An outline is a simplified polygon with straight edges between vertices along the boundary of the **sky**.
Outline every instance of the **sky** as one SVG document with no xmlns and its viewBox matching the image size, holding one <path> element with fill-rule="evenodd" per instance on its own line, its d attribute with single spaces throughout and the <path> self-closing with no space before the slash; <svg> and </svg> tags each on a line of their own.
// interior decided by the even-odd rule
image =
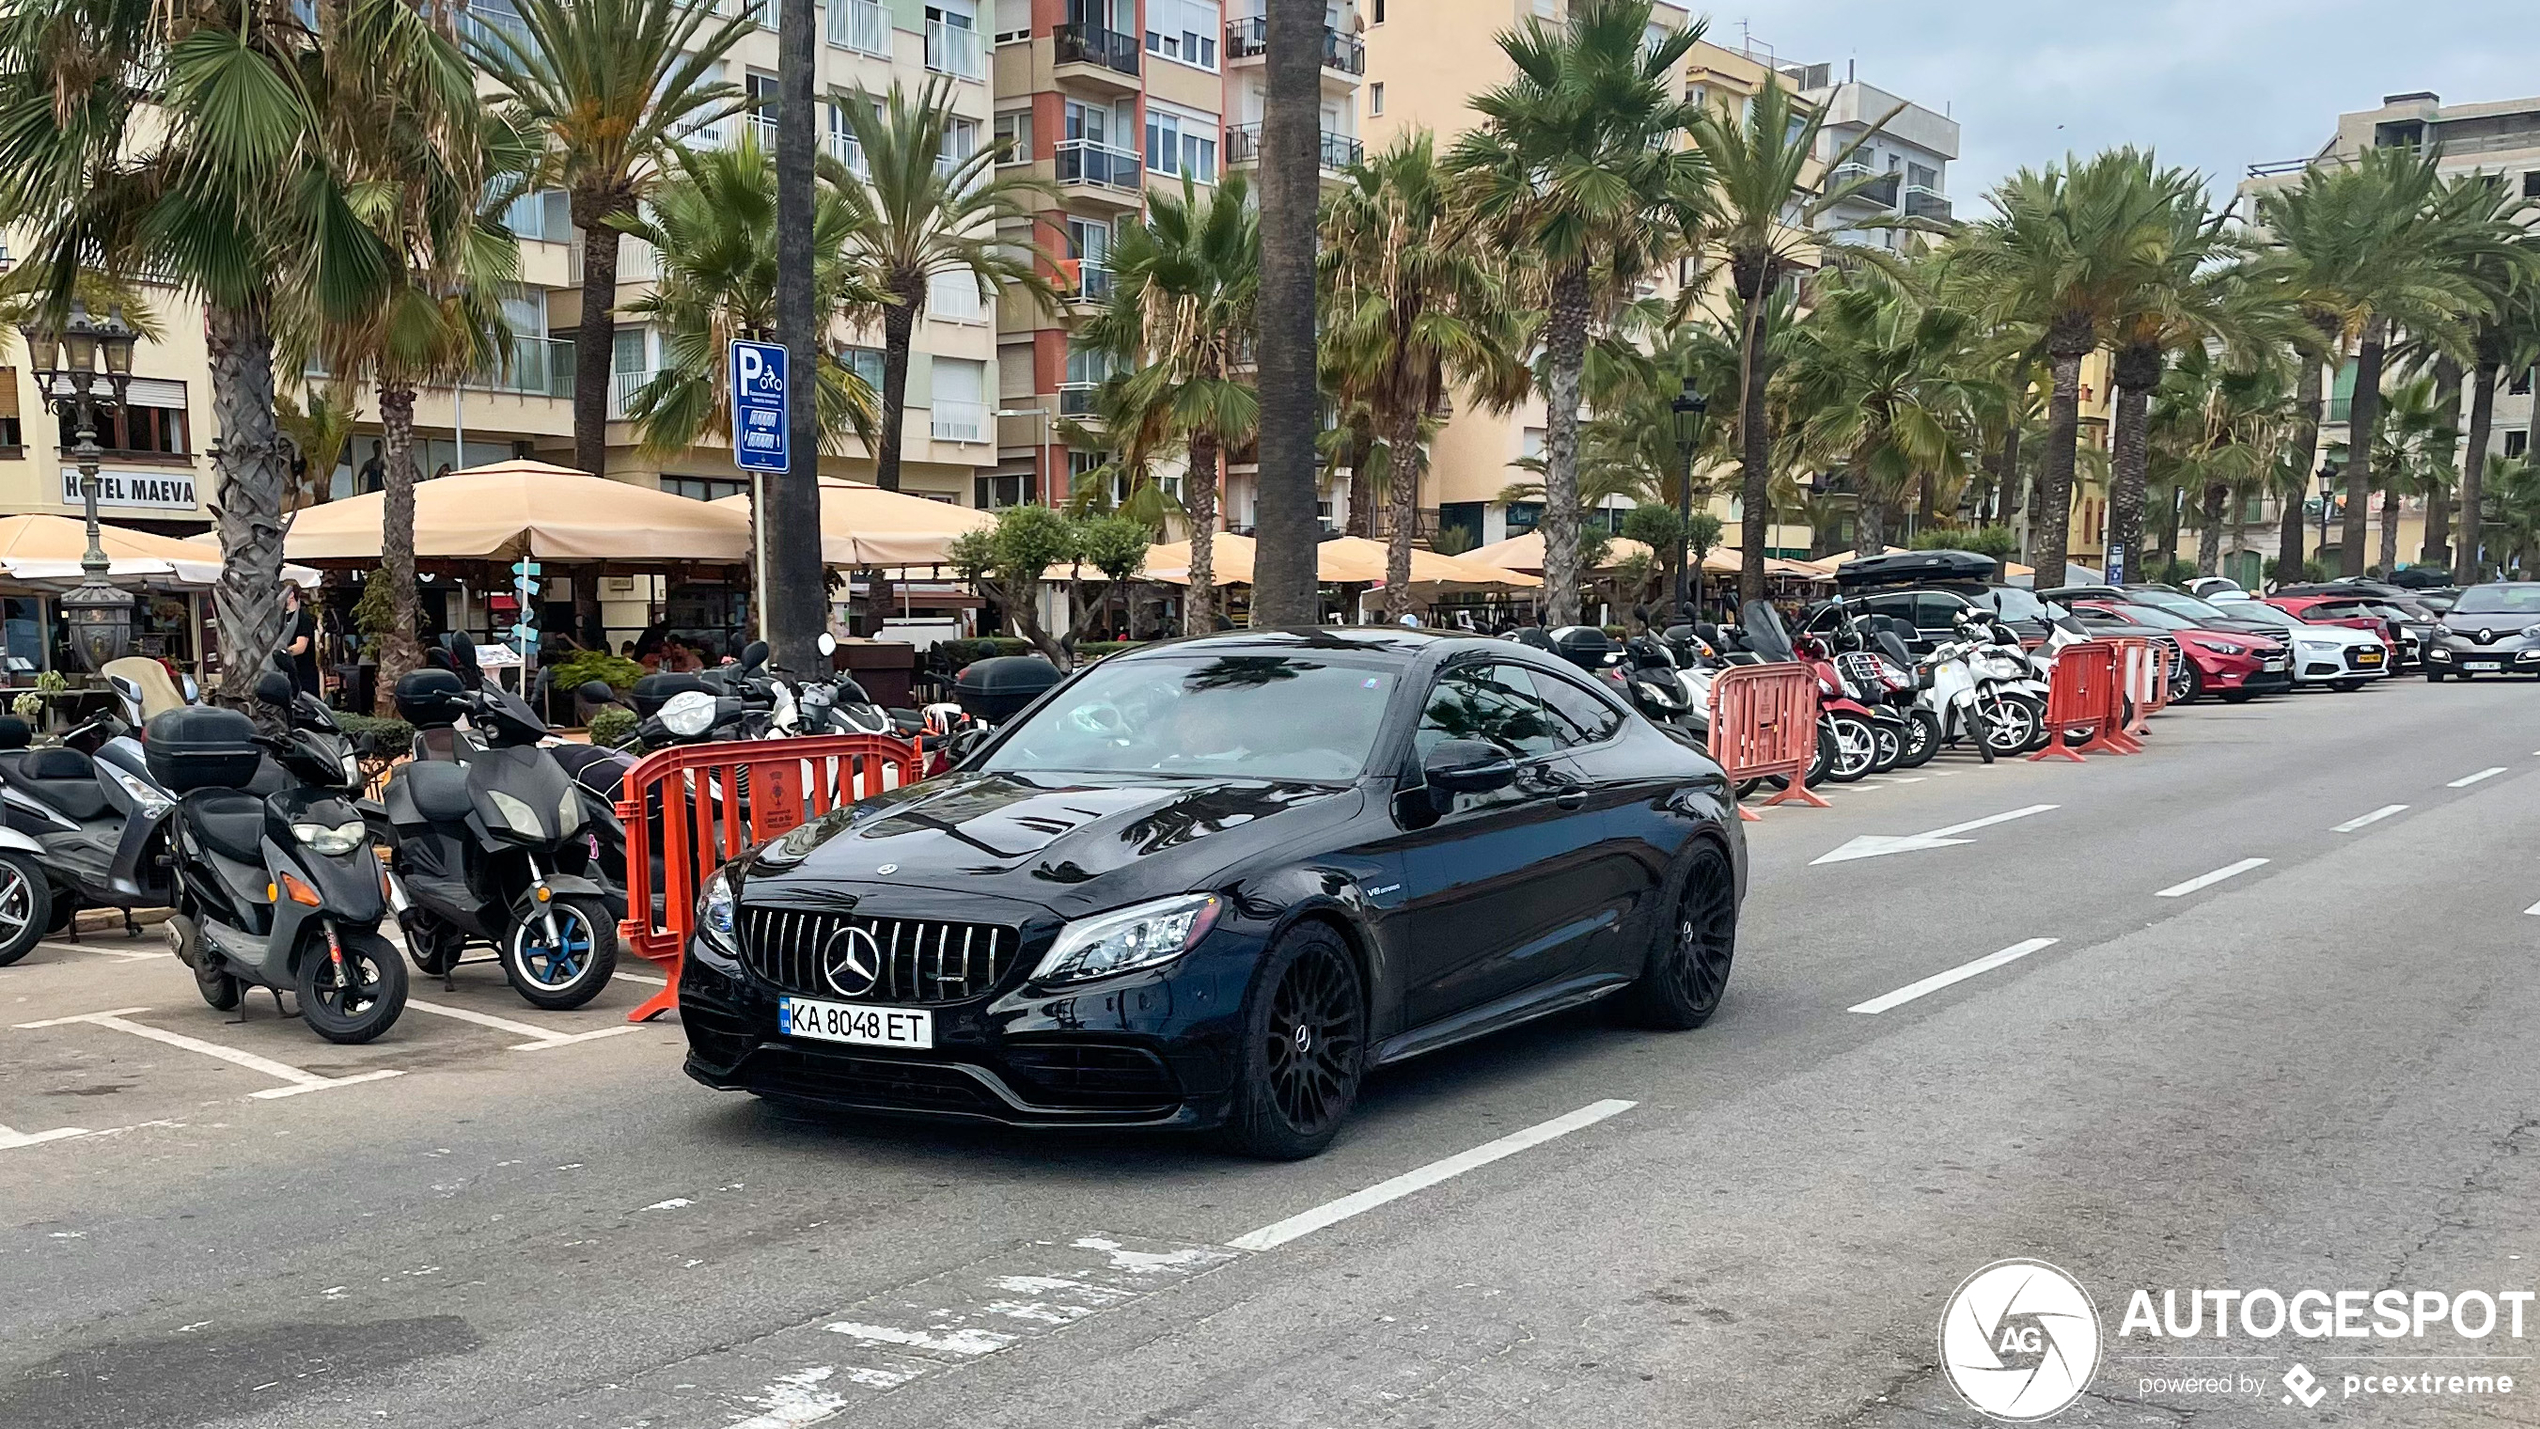
<svg viewBox="0 0 2540 1429">
<path fill-rule="evenodd" d="M 2307 157 L 2332 135 L 2338 113 L 2377 107 L 2383 95 L 2430 89 L 2454 104 L 2540 95 L 2540 5 L 2528 0 L 2140 0 L 2091 5 L 2024 0 L 1753 0 L 1746 9 L 1725 2 L 1710 10 L 1710 39 L 1735 48 L 1748 33 L 1784 64 L 1857 61 L 1858 79 L 1951 116 L 1962 126 L 1962 152 L 1945 185 L 1961 219 L 1986 215 L 1982 194 L 2015 169 L 2126 143 L 2152 146 L 2164 162 L 2201 169 L 2226 196 L 2252 163 Z"/>
</svg>

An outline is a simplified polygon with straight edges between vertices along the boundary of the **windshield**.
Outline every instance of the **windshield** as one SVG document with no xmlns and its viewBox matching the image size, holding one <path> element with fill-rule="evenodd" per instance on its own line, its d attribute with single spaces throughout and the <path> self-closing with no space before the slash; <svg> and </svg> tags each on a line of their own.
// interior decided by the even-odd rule
<svg viewBox="0 0 2540 1429">
<path fill-rule="evenodd" d="M 980 767 L 989 772 L 1141 773 L 1339 782 L 1357 778 L 1366 764 L 1398 675 L 1392 665 L 1319 655 L 1261 654 L 1105 661 L 1056 694 L 992 751 Z"/>
<path fill-rule="evenodd" d="M 2540 615 L 2540 583 L 2507 583 L 2477 586 L 2464 590 L 2450 611 L 2454 614 L 2495 614 Z"/>
<path fill-rule="evenodd" d="M 2110 603 L 2099 608 L 2103 615 L 2155 628 L 2172 631 L 2195 628 L 2195 623 L 2165 610 L 2138 603 Z"/>
<path fill-rule="evenodd" d="M 2292 628 L 2304 624 L 2296 618 L 2277 608 L 2254 600 L 2232 602 L 2229 610 L 2235 619 L 2262 623 L 2281 628 Z"/>
<path fill-rule="evenodd" d="M 2043 621 L 2051 618 L 2050 607 L 2031 591 L 2013 587 L 1992 587 L 1975 600 L 1978 605 L 1991 609 L 2005 620 L 2018 621 Z"/>
<path fill-rule="evenodd" d="M 2228 618 L 2222 610 L 2204 600 L 2165 589 L 2129 588 L 2125 597 L 2132 603 L 2153 607 L 2193 621 Z"/>
</svg>

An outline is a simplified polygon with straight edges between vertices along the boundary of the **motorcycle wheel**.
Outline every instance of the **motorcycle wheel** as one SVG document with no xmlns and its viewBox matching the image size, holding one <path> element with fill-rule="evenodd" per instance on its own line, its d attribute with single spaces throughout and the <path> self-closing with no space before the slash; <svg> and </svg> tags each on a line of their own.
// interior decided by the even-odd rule
<svg viewBox="0 0 2540 1429">
<path fill-rule="evenodd" d="M 1989 723 L 1980 711 L 1971 709 L 1966 714 L 1966 731 L 1972 740 L 1983 764 L 1990 765 L 1996 760 Z"/>
<path fill-rule="evenodd" d="M 337 1044 L 361 1044 L 376 1039 L 394 1025 L 406 1004 L 408 983 L 405 963 L 389 940 L 374 932 L 348 931 L 341 933 L 342 965 L 340 974 L 319 930 L 301 957 L 295 987 L 303 1022 L 320 1037 Z"/>
<path fill-rule="evenodd" d="M 1894 767 L 1905 769 L 1917 768 L 1930 761 L 1936 755 L 1941 743 L 1941 728 L 1938 716 L 1930 710 L 1917 709 L 1910 712 L 1900 755 Z"/>
<path fill-rule="evenodd" d="M 41 867 L 25 854 L 0 854 L 0 967 L 19 961 L 49 929 L 52 916 L 52 897 L 48 881 Z"/>
<path fill-rule="evenodd" d="M 578 895 L 555 898 L 551 904 L 562 946 L 550 945 L 543 917 L 535 916 L 515 926 L 502 946 L 502 967 L 514 990 L 533 1006 L 548 1010 L 566 1010 L 582 1006 L 598 994 L 612 978 L 617 954 L 617 929 L 601 899 Z"/>
<path fill-rule="evenodd" d="M 1896 728 L 1882 723 L 1872 723 L 1874 747 L 1870 773 L 1885 773 L 1897 766 L 1903 754 L 1902 736 Z"/>
<path fill-rule="evenodd" d="M 1835 750 L 1826 773 L 1827 779 L 1837 783 L 1855 782 L 1869 774 L 1875 759 L 1875 732 L 1868 722 L 1849 715 L 1831 715 L 1826 718 L 1822 727 L 1835 743 Z"/>
<path fill-rule="evenodd" d="M 1995 711 L 1983 717 L 1985 742 L 1998 755 L 2021 755 L 2042 744 L 2052 734 L 2043 728 L 2042 711 L 2034 701 L 2026 697 L 2006 694 L 2000 698 Z"/>
<path fill-rule="evenodd" d="M 398 915 L 410 958 L 418 971 L 428 976 L 444 977 L 459 964 L 465 945 L 465 935 L 458 927 L 442 922 L 418 906 Z"/>
<path fill-rule="evenodd" d="M 219 1011 L 232 1011 L 238 1006 L 243 996 L 242 986 L 234 976 L 228 973 L 217 954 L 205 954 L 199 928 L 190 916 L 180 913 L 171 916 L 167 923 L 170 951 L 194 972 L 199 992 L 208 1006 Z"/>
</svg>

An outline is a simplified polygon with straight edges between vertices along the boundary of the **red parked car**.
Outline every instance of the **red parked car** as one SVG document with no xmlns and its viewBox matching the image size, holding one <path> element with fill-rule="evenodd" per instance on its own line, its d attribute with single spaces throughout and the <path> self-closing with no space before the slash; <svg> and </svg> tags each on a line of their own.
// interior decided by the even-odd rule
<svg viewBox="0 0 2540 1429">
<path fill-rule="evenodd" d="M 2210 691 L 2229 703 L 2242 703 L 2262 693 L 2288 693 L 2294 686 L 2291 654 L 2284 642 L 2265 635 L 2238 630 L 2212 630 L 2199 627 L 2193 621 L 2156 607 L 2114 600 L 2086 599 L 2073 601 L 2071 608 L 2086 621 L 2092 614 L 2168 631 L 2188 661 L 2193 678 L 2173 703 L 2185 704 Z"/>
<path fill-rule="evenodd" d="M 2408 629 L 2403 612 L 2380 602 L 2349 595 L 2304 594 L 2266 596 L 2263 601 L 2308 623 L 2336 625 L 2365 631 L 2381 637 L 2391 654 L 2392 668 L 2414 662 L 2418 656 L 2416 635 Z"/>
</svg>

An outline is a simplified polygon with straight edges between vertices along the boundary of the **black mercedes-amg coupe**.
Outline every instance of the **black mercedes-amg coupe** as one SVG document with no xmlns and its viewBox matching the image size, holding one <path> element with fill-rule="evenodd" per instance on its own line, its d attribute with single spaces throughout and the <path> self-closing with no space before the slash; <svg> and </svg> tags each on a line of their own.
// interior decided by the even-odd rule
<svg viewBox="0 0 2540 1429">
<path fill-rule="evenodd" d="M 1217 1127 L 1240 1150 L 1270 1158 L 1312 1155 L 1334 1137 L 1369 1069 L 1611 995 L 1648 1026 L 1691 1029 L 1713 1015 L 1729 975 L 1745 875 L 1744 842 L 1718 765 L 1555 656 L 1515 643 L 1393 628 L 1228 633 L 1151 646 L 1100 661 L 1057 686 L 946 775 L 838 810 L 738 858 L 708 884 L 680 993 L 695 1079 L 785 1102 L 1027 1125 Z"/>
</svg>

